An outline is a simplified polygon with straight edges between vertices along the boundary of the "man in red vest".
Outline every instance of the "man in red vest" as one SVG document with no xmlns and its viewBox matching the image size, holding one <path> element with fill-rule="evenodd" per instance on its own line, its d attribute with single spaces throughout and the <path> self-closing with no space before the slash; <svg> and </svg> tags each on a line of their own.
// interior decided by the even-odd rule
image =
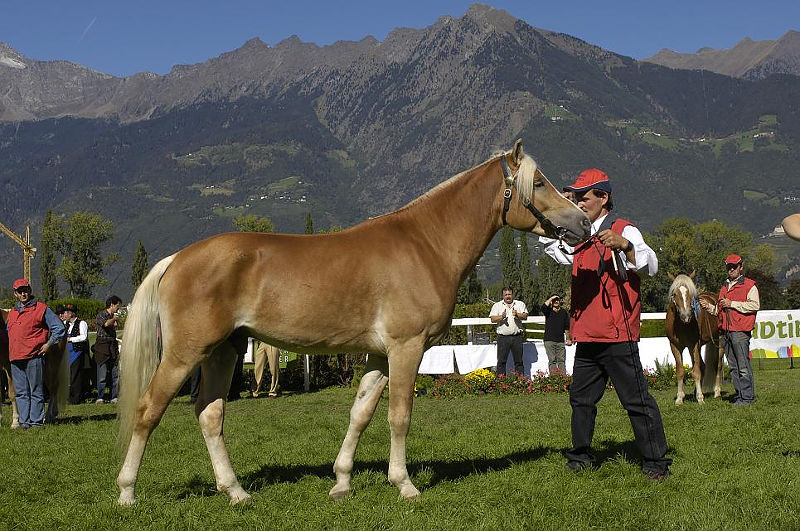
<svg viewBox="0 0 800 531">
<path fill-rule="evenodd" d="M 573 448 L 565 453 L 568 468 L 577 472 L 594 465 L 596 459 L 590 452 L 596 417 L 596 405 L 603 396 L 609 377 L 631 422 L 637 447 L 643 458 L 643 471 L 649 478 L 659 481 L 669 476 L 669 466 L 673 461 L 666 457 L 667 443 L 659 409 L 647 386 L 638 352 L 640 333 L 640 273 L 655 275 L 658 269 L 657 256 L 644 240 L 640 231 L 629 222 L 610 213 L 613 208 L 611 183 L 607 175 L 599 169 L 587 169 L 566 189 L 574 194 L 574 200 L 592 222 L 592 237 L 574 249 L 566 247 L 560 248 L 557 241 L 541 237 L 546 253 L 562 264 L 572 264 L 571 303 L 571 338 L 577 344 L 573 370 L 573 382 L 570 388 L 571 422 Z"/>
<path fill-rule="evenodd" d="M 9 355 L 19 417 L 20 426 L 24 429 L 41 426 L 44 421 L 44 406 L 45 402 L 44 383 L 45 356 L 51 348 L 59 348 L 59 344 L 65 337 L 64 325 L 57 315 L 44 304 L 33 297 L 30 283 L 25 279 L 19 279 L 13 282 L 14 295 L 17 301 L 9 313 L 7 326 L 9 343 Z"/>
<path fill-rule="evenodd" d="M 736 254 L 730 254 L 726 259 L 727 280 L 720 290 L 717 307 L 701 299 L 701 304 L 710 313 L 718 316 L 718 325 L 721 332 L 721 338 L 736 393 L 734 405 L 739 406 L 749 405 L 756 401 L 754 389 L 754 379 L 750 362 L 750 339 L 760 305 L 759 293 L 754 281 L 743 276 L 743 258 Z"/>
</svg>

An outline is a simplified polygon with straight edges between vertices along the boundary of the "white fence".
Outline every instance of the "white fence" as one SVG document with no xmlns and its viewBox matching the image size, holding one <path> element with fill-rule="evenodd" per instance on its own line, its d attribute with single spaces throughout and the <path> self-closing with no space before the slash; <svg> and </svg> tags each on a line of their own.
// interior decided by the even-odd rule
<svg viewBox="0 0 800 531">
<path fill-rule="evenodd" d="M 457 372 L 464 374 L 480 368 L 496 367 L 496 344 L 475 344 L 476 335 L 473 327 L 483 325 L 493 326 L 489 318 L 461 318 L 453 319 L 452 326 L 466 326 L 468 340 L 466 345 L 442 345 L 433 347 L 425 352 L 419 372 L 423 374 L 445 374 Z M 638 345 L 643 368 L 655 369 L 655 362 L 675 364 L 667 337 L 642 338 Z M 542 339 L 527 338 L 523 348 L 523 364 L 525 374 L 529 376 L 538 372 L 547 372 L 548 362 Z M 575 350 L 575 345 L 566 347 L 567 353 L 566 367 L 568 372 L 572 372 Z M 663 311 L 656 313 L 642 313 L 641 320 L 664 320 L 666 315 Z M 531 316 L 523 322 L 527 325 L 544 325 L 545 320 L 544 316 Z M 509 356 L 507 371 L 513 370 L 513 357 Z M 526 333 L 531 334 L 541 330 L 528 328 Z"/>
</svg>

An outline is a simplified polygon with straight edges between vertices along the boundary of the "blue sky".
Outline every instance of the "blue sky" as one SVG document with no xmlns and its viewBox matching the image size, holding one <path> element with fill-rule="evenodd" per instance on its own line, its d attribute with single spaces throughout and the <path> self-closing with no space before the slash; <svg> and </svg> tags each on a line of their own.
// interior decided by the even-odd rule
<svg viewBox="0 0 800 531">
<path fill-rule="evenodd" d="M 197 63 L 237 48 L 250 38 L 258 37 L 271 46 L 296 33 L 303 41 L 326 45 L 338 40 L 358 40 L 370 34 L 382 41 L 394 27 L 425 28 L 444 15 L 460 17 L 468 10 L 471 1 L 372 0 L 368 1 L 296 0 L 292 1 L 250 0 L 209 1 L 205 0 L 103 0 L 0 0 L 0 39 L 33 60 L 66 59 L 102 72 L 124 77 L 145 70 L 165 75 L 173 65 Z M 790 29 L 800 30 L 800 0 L 669 0 L 607 0 L 603 1 L 567 0 L 488 0 L 481 3 L 503 10 L 535 27 L 567 33 L 617 53 L 642 59 L 666 48 L 681 52 L 695 52 L 699 47 L 730 48 L 745 36 L 758 40 L 777 39 Z"/>
</svg>

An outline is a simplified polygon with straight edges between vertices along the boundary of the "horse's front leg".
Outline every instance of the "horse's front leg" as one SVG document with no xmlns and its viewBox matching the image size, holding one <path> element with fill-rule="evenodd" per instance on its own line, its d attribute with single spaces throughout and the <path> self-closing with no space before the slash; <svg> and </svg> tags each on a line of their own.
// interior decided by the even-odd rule
<svg viewBox="0 0 800 531">
<path fill-rule="evenodd" d="M 682 405 L 685 396 L 684 389 L 684 369 L 682 361 L 682 352 L 674 343 L 670 342 L 670 346 L 675 362 L 677 384 L 678 388 L 675 405 Z"/>
<path fill-rule="evenodd" d="M 334 464 L 334 471 L 338 481 L 328 494 L 332 499 L 341 499 L 349 493 L 351 476 L 354 460 L 354 455 L 361 435 L 368 425 L 372 418 L 388 379 L 388 360 L 384 356 L 370 355 L 366 365 L 365 372 L 360 382 L 356 398 L 350 412 L 350 423 L 343 443 Z"/>
<path fill-rule="evenodd" d="M 410 480 L 406 464 L 406 440 L 410 424 L 413 401 L 413 388 L 422 355 L 422 345 L 413 344 L 390 352 L 389 359 L 389 420 L 391 432 L 391 445 L 388 476 L 389 481 L 400 489 L 400 498 L 413 499 L 418 497 L 420 493 Z"/>
<path fill-rule="evenodd" d="M 718 356 L 715 382 L 714 391 L 714 398 L 719 398 L 721 395 L 721 382 L 723 367 L 724 349 L 718 337 L 716 344 L 718 348 L 717 355 Z"/>
<path fill-rule="evenodd" d="M 702 368 L 702 358 L 700 354 L 700 343 L 698 342 L 693 346 L 691 354 L 692 356 L 692 373 L 695 384 L 695 396 L 699 404 L 704 404 L 704 396 L 702 390 L 702 379 L 703 373 Z"/>
</svg>

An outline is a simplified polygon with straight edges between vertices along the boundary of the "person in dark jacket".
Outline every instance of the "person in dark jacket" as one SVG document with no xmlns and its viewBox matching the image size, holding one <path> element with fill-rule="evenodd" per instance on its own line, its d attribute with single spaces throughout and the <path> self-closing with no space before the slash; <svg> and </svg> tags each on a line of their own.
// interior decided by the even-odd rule
<svg viewBox="0 0 800 531">
<path fill-rule="evenodd" d="M 548 369 L 551 374 L 555 371 L 566 372 L 566 345 L 572 345 L 572 341 L 570 335 L 570 321 L 569 314 L 561 307 L 561 297 L 554 295 L 547 299 L 541 307 L 542 312 L 545 317 L 545 325 L 543 341 L 548 360 Z"/>
<path fill-rule="evenodd" d="M 107 378 L 110 373 L 112 381 L 110 401 L 115 404 L 118 400 L 119 372 L 118 374 L 119 351 L 116 335 L 116 330 L 119 317 L 118 313 L 123 301 L 117 295 L 111 295 L 105 302 L 106 308 L 98 314 L 96 321 L 97 327 L 97 338 L 94 346 L 95 360 L 97 364 L 97 385 L 98 393 L 96 403 L 101 404 L 105 402 L 105 392 L 107 385 Z"/>
<path fill-rule="evenodd" d="M 20 278 L 13 283 L 14 295 L 16 302 L 8 317 L 7 329 L 12 376 L 16 397 L 20 427 L 24 429 L 42 426 L 44 422 L 45 402 L 44 375 L 46 354 L 52 349 L 59 348 L 59 343 L 65 338 L 65 328 L 58 316 L 43 303 L 34 298 L 29 280 Z"/>
</svg>

